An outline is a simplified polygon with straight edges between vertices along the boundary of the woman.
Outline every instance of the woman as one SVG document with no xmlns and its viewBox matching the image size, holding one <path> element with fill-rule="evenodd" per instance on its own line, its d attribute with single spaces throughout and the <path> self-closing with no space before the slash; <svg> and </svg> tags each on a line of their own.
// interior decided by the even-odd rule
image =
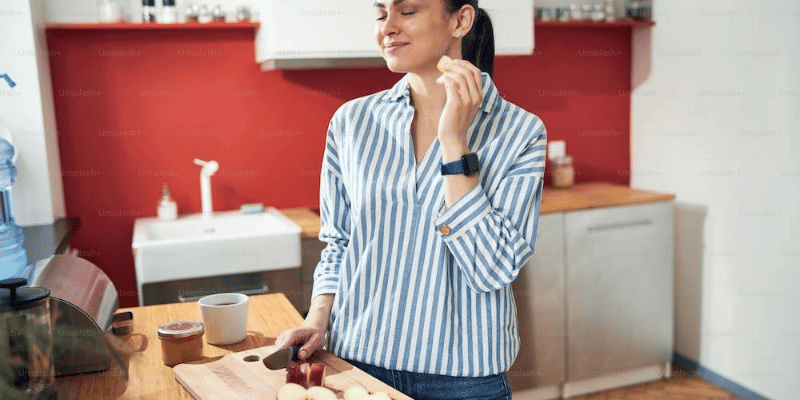
<svg viewBox="0 0 800 400">
<path fill-rule="evenodd" d="M 281 349 L 301 342 L 300 358 L 305 359 L 327 342 L 329 350 L 415 399 L 508 399 L 511 395 L 506 372 L 519 351 L 516 312 L 511 286 L 524 262 L 533 254 L 542 184 L 546 135 L 540 119 L 501 98 L 491 80 L 494 54 L 491 21 L 475 0 L 377 0 L 374 5 L 377 16 L 375 34 L 380 51 L 390 70 L 406 74 L 392 89 L 347 102 L 335 114 L 329 126 L 321 178 L 321 240 L 328 243 L 316 268 L 311 307 L 302 326 L 282 332 L 275 344 Z"/>
</svg>

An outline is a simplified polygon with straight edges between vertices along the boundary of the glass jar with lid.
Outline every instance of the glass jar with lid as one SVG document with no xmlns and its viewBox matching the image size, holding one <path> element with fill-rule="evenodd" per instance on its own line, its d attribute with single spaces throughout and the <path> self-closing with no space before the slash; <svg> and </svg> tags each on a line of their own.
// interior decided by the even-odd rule
<svg viewBox="0 0 800 400">
<path fill-rule="evenodd" d="M 573 186 L 574 182 L 575 173 L 573 165 L 573 160 L 571 156 L 566 156 L 556 157 L 552 159 L 552 164 L 553 170 L 552 174 L 553 178 L 553 186 L 556 188 L 567 188 Z"/>
<path fill-rule="evenodd" d="M 204 332 L 204 326 L 202 322 L 191 320 L 181 320 L 167 323 L 158 328 L 158 336 L 161 341 L 163 361 L 165 365 L 172 366 L 182 363 L 197 360 L 203 358 L 203 346 L 202 339 Z"/>
</svg>

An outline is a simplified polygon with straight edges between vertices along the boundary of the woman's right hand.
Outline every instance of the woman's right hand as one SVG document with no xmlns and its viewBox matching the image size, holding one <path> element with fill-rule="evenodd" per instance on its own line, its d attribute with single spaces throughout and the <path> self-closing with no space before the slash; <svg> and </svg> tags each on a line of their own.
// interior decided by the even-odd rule
<svg viewBox="0 0 800 400">
<path fill-rule="evenodd" d="M 304 361 L 325 344 L 328 322 L 330 318 L 334 295 L 330 294 L 320 295 L 312 299 L 308 314 L 305 320 L 301 326 L 283 331 L 277 338 L 275 344 L 277 351 L 298 344 L 303 344 L 298 353 L 298 357 Z"/>
<path fill-rule="evenodd" d="M 297 357 L 304 361 L 309 357 L 317 350 L 323 347 L 326 341 L 326 330 L 304 325 L 303 326 L 286 330 L 281 333 L 277 338 L 275 342 L 276 350 L 280 350 L 298 344 L 302 344 Z"/>
</svg>

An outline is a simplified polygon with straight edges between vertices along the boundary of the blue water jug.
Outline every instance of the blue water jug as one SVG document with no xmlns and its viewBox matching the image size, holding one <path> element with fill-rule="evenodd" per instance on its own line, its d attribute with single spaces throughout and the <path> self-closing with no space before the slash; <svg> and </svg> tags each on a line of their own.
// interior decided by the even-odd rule
<svg viewBox="0 0 800 400">
<path fill-rule="evenodd" d="M 12 161 L 15 149 L 7 140 L 0 138 L 0 280 L 17 276 L 21 273 L 27 264 L 27 254 L 22 245 L 24 241 L 24 235 L 21 228 L 15 222 L 12 205 L 11 186 L 16 182 L 17 170 Z"/>
</svg>

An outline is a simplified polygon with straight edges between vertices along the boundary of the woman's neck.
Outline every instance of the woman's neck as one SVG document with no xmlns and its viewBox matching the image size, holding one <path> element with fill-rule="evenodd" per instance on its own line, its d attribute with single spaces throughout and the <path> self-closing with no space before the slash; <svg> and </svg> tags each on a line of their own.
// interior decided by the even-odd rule
<svg viewBox="0 0 800 400">
<path fill-rule="evenodd" d="M 438 69 L 435 63 L 426 69 L 408 73 L 408 80 L 410 88 L 411 100 L 417 114 L 438 118 L 444 108 L 447 98 L 446 91 L 444 85 L 435 82 L 442 74 Z M 462 55 L 460 46 L 461 44 L 460 40 L 453 40 L 445 53 L 449 57 L 455 59 L 460 59 Z"/>
<path fill-rule="evenodd" d="M 441 113 L 444 108 L 447 98 L 445 87 L 441 84 L 437 83 L 436 79 L 440 77 L 442 73 L 435 69 L 424 73 L 408 73 L 408 81 L 410 88 L 411 100 L 416 112 L 423 115 L 437 115 Z"/>
</svg>

